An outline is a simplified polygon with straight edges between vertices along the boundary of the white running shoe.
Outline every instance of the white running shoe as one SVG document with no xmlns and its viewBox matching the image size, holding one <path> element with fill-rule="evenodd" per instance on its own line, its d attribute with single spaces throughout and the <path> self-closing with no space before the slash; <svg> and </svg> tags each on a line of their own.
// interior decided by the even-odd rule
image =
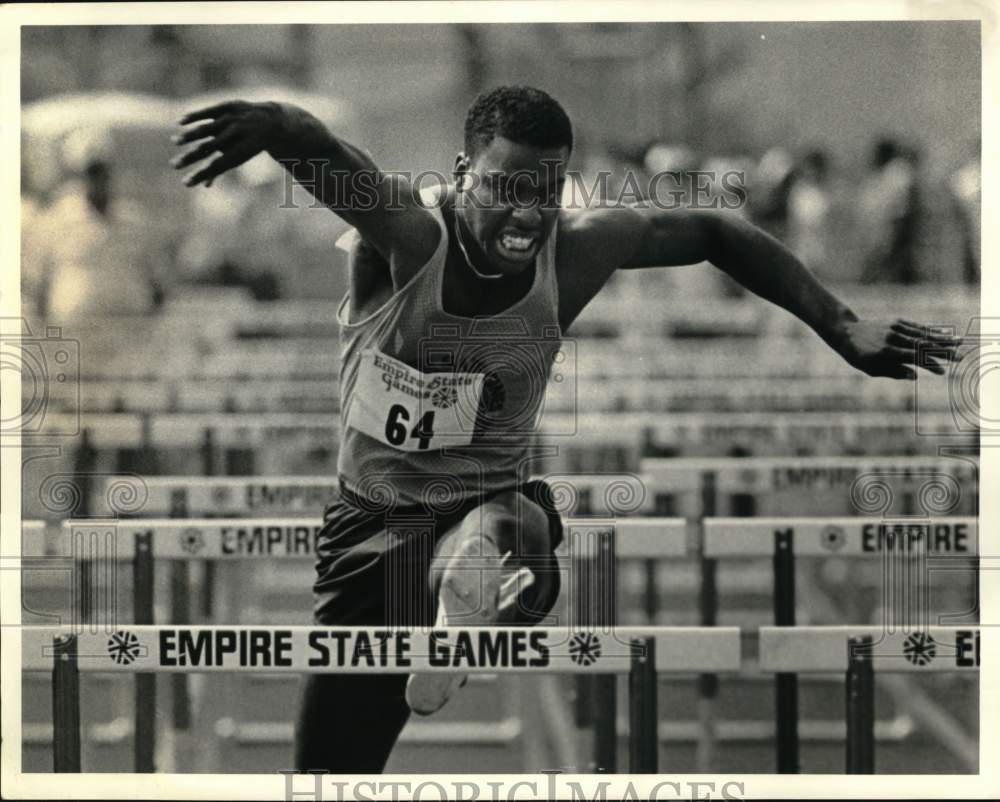
<svg viewBox="0 0 1000 802">
<path fill-rule="evenodd" d="M 435 629 L 452 625 L 467 627 L 495 625 L 501 614 L 513 606 L 519 593 L 534 583 L 534 575 L 526 568 L 522 568 L 504 580 L 501 572 L 483 571 L 446 571 L 441 583 L 438 612 L 435 623 Z M 411 710 L 420 715 L 429 715 L 440 709 L 458 689 L 467 684 L 467 674 L 432 673 L 410 675 L 404 696 Z M 501 569 L 511 555 L 509 551 L 501 560 Z M 468 612 L 473 605 L 477 605 L 475 612 Z M 481 591 L 483 598 L 479 604 Z"/>
</svg>

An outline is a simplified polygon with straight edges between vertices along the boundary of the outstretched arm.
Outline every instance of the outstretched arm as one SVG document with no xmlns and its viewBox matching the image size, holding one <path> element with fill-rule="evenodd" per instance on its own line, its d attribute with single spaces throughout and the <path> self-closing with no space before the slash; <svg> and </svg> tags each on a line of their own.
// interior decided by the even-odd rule
<svg viewBox="0 0 1000 802">
<path fill-rule="evenodd" d="M 171 162 L 177 170 L 201 163 L 215 153 L 221 154 L 211 162 L 202 164 L 184 180 L 187 186 L 210 185 L 216 177 L 266 151 L 321 202 L 354 227 L 395 267 L 422 267 L 437 246 L 440 234 L 438 225 L 402 176 L 384 174 L 366 153 L 333 135 L 317 118 L 297 106 L 280 103 L 252 103 L 236 100 L 192 112 L 181 119 L 181 125 L 196 124 L 173 139 L 177 145 L 198 144 Z"/>
<path fill-rule="evenodd" d="M 708 261 L 754 293 L 778 305 L 800 318 L 851 365 L 872 376 L 914 379 L 919 344 L 928 343 L 941 359 L 958 360 L 959 338 L 933 334 L 924 326 L 901 318 L 886 322 L 863 320 L 825 288 L 791 251 L 764 231 L 735 215 L 705 211 L 614 208 L 588 215 L 595 225 L 578 226 L 585 239 L 614 241 L 618 244 L 611 268 L 625 269 L 684 265 Z M 943 375 L 945 367 L 924 353 L 919 366 Z"/>
</svg>

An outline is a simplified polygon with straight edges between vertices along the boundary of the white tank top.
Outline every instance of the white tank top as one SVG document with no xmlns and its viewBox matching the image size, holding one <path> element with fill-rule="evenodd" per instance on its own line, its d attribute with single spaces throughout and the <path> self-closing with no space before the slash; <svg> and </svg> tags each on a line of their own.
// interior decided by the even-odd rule
<svg viewBox="0 0 1000 802">
<path fill-rule="evenodd" d="M 448 249 L 448 228 L 438 204 L 430 205 L 443 234 L 434 254 L 410 281 L 374 313 L 356 323 L 349 322 L 349 296 L 345 296 L 339 308 L 341 359 L 341 442 L 338 460 L 339 479 L 348 490 L 382 510 L 397 505 L 419 505 L 444 512 L 468 498 L 513 488 L 536 472 L 534 442 L 549 373 L 561 345 L 555 265 L 555 230 L 537 256 L 532 287 L 523 298 L 498 315 L 467 318 L 443 311 L 443 279 Z"/>
</svg>

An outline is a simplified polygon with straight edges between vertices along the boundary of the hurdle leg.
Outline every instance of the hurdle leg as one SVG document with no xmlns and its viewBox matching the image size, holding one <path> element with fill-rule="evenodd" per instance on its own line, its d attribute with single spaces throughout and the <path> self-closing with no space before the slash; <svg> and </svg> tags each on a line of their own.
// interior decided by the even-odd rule
<svg viewBox="0 0 1000 802">
<path fill-rule="evenodd" d="M 171 624 L 184 625 L 191 623 L 189 594 L 190 590 L 190 574 L 187 563 L 179 560 L 173 560 L 171 566 Z M 190 700 L 187 673 L 173 673 L 171 677 L 172 699 L 172 723 L 175 730 L 187 731 L 191 726 Z"/>
<path fill-rule="evenodd" d="M 93 566 L 90 557 L 90 542 L 74 536 L 73 546 L 77 553 L 74 574 L 76 584 L 74 596 L 75 612 L 73 619 L 74 625 L 81 628 L 93 622 Z M 80 502 L 74 514 L 82 518 L 90 517 L 93 486 L 92 476 L 96 461 L 97 454 L 90 441 L 90 430 L 84 429 L 81 434 L 81 443 L 75 455 L 73 469 L 75 482 L 80 492 Z"/>
<path fill-rule="evenodd" d="M 699 679 L 699 718 L 701 726 L 701 734 L 696 753 L 696 772 L 701 773 L 710 773 L 714 758 L 716 734 L 715 721 L 715 703 L 719 690 L 719 677 L 714 674 L 700 674 Z M 717 560 L 702 557 L 701 562 L 700 613 L 700 626 L 717 626 L 718 601 L 717 582 Z"/>
<path fill-rule="evenodd" d="M 655 653 L 655 637 L 632 640 L 633 652 L 629 677 L 629 772 L 635 774 L 646 773 L 657 774 L 659 750 L 657 680 Z"/>
<path fill-rule="evenodd" d="M 595 771 L 614 774 L 617 770 L 617 675 L 600 674 L 594 677 L 593 688 L 596 705 L 593 718 Z"/>
<path fill-rule="evenodd" d="M 657 579 L 659 563 L 653 559 L 643 560 L 644 576 L 644 586 L 643 597 L 645 618 L 650 626 L 655 626 L 659 607 L 658 581 Z"/>
<path fill-rule="evenodd" d="M 617 769 L 617 674 L 595 676 L 593 687 L 597 714 L 594 718 L 594 770 L 598 772 L 616 773 Z M 593 623 L 600 626 L 607 631 L 611 630 L 616 622 L 616 563 L 613 532 L 600 532 L 594 576 L 600 591 L 592 598 L 596 605 L 593 611 Z"/>
<path fill-rule="evenodd" d="M 76 636 L 69 635 L 55 638 L 53 642 L 54 660 L 52 679 L 53 749 L 53 770 L 58 773 L 81 773 L 81 736 L 79 675 L 76 657 Z"/>
<path fill-rule="evenodd" d="M 137 673 L 135 679 L 134 750 L 135 773 L 150 773 L 155 771 L 156 719 L 156 675 L 152 673 Z M 135 534 L 135 556 L 133 562 L 134 623 L 138 625 L 150 625 L 154 623 L 154 568 L 152 552 L 152 532 L 146 531 Z"/>
<path fill-rule="evenodd" d="M 871 657 L 872 641 L 871 636 L 851 638 L 848 643 L 849 655 L 849 665 L 846 678 L 846 715 L 847 721 L 846 774 L 874 774 L 874 724 L 875 720 L 874 703 L 874 674 Z"/>
<path fill-rule="evenodd" d="M 660 608 L 659 601 L 658 574 L 659 562 L 655 559 L 644 560 L 644 610 L 648 624 L 652 626 L 656 626 L 656 619 Z M 663 517 L 677 517 L 677 501 L 674 494 L 657 494 L 654 499 L 655 515 Z"/>
<path fill-rule="evenodd" d="M 799 773 L 798 696 L 798 676 L 793 673 L 777 673 L 775 678 L 777 773 Z M 773 565 L 774 577 L 774 618 L 776 626 L 795 626 L 795 568 L 792 529 L 775 532 Z"/>
<path fill-rule="evenodd" d="M 715 720 L 715 700 L 718 696 L 719 680 L 716 674 L 700 674 L 699 682 L 698 716 L 701 730 L 696 752 L 696 772 L 701 773 L 710 773 L 714 757 L 716 733 Z M 702 525 L 699 540 L 700 585 L 699 590 L 699 617 L 701 626 L 716 626 L 718 612 L 717 561 L 704 557 L 704 534 Z M 711 470 L 701 474 L 701 517 L 705 518 L 716 515 L 718 506 L 716 473 Z"/>
<path fill-rule="evenodd" d="M 590 631 L 597 627 L 609 628 L 613 625 L 614 587 L 614 565 L 613 532 L 606 531 L 600 534 L 600 540 L 595 544 L 589 540 L 595 535 L 585 531 L 570 533 L 574 618 L 572 625 L 577 631 Z M 591 755 L 589 772 L 615 772 L 617 762 L 617 724 L 616 694 L 617 684 L 615 675 L 575 675 L 575 722 L 578 727 L 591 729 Z"/>
<path fill-rule="evenodd" d="M 201 613 L 203 620 L 210 621 L 214 615 L 215 601 L 216 568 L 214 561 L 209 560 L 203 562 L 202 581 Z M 207 476 L 212 476 L 216 474 L 216 449 L 214 441 L 214 434 L 212 428 L 206 428 L 201 451 L 202 461 L 202 475 Z"/>
</svg>

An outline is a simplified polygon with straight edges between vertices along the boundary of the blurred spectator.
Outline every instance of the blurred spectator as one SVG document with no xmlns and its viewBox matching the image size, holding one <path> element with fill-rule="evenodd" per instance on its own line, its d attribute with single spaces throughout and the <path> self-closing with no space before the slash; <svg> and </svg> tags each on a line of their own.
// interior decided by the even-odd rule
<svg viewBox="0 0 1000 802">
<path fill-rule="evenodd" d="M 828 257 L 827 248 L 832 200 L 829 182 L 829 164 L 827 156 L 822 150 L 815 149 L 806 153 L 797 169 L 788 194 L 788 247 L 808 266 L 814 269 L 824 267 Z"/>
<path fill-rule="evenodd" d="M 34 313 L 57 322 L 73 319 L 147 314 L 162 301 L 161 279 L 169 265 L 149 234 L 150 227 L 136 209 L 115 200 L 113 143 L 103 130 L 83 129 L 68 135 L 63 150 L 63 165 L 69 177 L 50 206 L 24 220 L 23 272 L 26 298 L 34 303 Z"/>
<path fill-rule="evenodd" d="M 866 283 L 886 282 L 890 283 L 913 284 L 919 280 L 916 256 L 917 231 L 919 212 L 919 154 L 914 150 L 892 139 L 886 138 L 878 141 L 873 150 L 870 174 L 862 184 L 858 206 L 859 217 L 858 226 L 863 245 L 863 259 L 861 280 Z"/>
<path fill-rule="evenodd" d="M 949 177 L 948 190 L 953 202 L 962 242 L 962 277 L 967 284 L 978 284 L 980 274 L 981 225 L 980 218 L 980 194 L 981 188 L 980 141 L 976 140 L 972 147 L 967 160 Z"/>
<path fill-rule="evenodd" d="M 686 145 L 662 142 L 653 142 L 646 151 L 643 157 L 643 169 L 651 188 L 651 195 L 657 203 L 672 208 L 682 208 L 688 206 L 691 201 L 689 173 L 696 168 L 698 163 L 696 154 Z"/>
<path fill-rule="evenodd" d="M 794 160 L 790 153 L 781 147 L 775 147 L 765 153 L 758 164 L 750 194 L 750 208 L 754 221 L 764 229 L 783 242 L 787 241 L 787 228 L 789 209 L 789 197 L 795 177 Z"/>
<path fill-rule="evenodd" d="M 267 160 L 257 158 L 218 178 L 210 192 L 194 192 L 191 197 L 195 212 L 179 251 L 179 268 L 186 281 L 200 284 L 245 287 L 256 300 L 301 297 L 341 297 L 347 285 L 341 286 L 343 275 L 340 252 L 334 245 L 346 226 L 321 205 L 280 168 Z"/>
<path fill-rule="evenodd" d="M 280 295 L 278 273 L 286 263 L 295 246 L 291 228 L 292 216 L 297 209 L 281 209 L 281 188 L 273 183 L 282 176 L 280 168 L 270 175 L 265 171 L 272 166 L 254 160 L 240 169 L 219 177 L 211 192 L 194 193 L 192 200 L 196 208 L 192 224 L 180 248 L 179 259 L 181 272 L 188 279 L 201 284 L 246 288 L 256 300 L 273 300 Z"/>
</svg>

